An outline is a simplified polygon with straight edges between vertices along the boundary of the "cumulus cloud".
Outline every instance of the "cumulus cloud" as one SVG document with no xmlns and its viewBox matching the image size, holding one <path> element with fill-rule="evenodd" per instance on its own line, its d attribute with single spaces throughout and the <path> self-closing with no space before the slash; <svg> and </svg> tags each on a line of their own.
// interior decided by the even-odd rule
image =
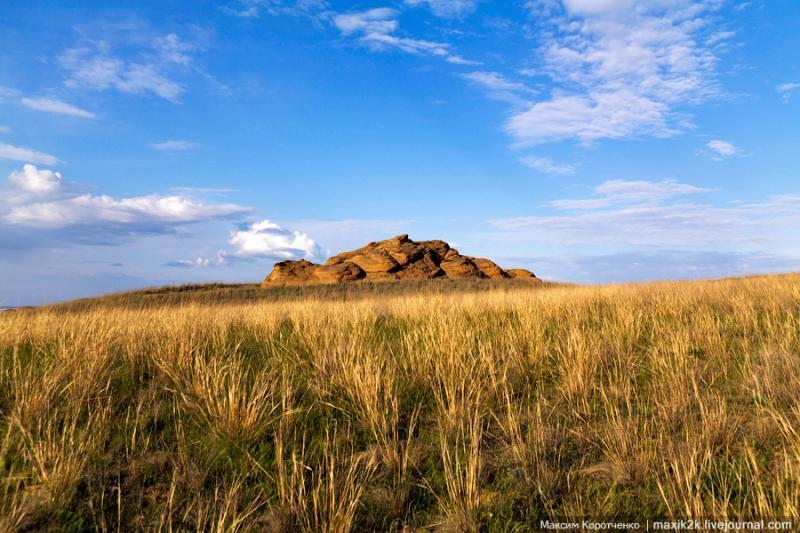
<svg viewBox="0 0 800 533">
<path fill-rule="evenodd" d="M 16 146 L 4 143 L 0 143 L 0 159 L 5 159 L 15 161 L 26 162 L 51 166 L 57 164 L 61 161 L 54 156 L 46 153 L 30 149 L 30 148 Z"/>
<path fill-rule="evenodd" d="M 164 151 L 187 151 L 197 147 L 197 144 L 189 141 L 183 140 L 169 140 L 159 143 L 155 143 L 151 144 L 151 147 L 157 150 Z"/>
<path fill-rule="evenodd" d="M 532 156 L 525 156 L 520 158 L 520 162 L 532 169 L 549 174 L 560 175 L 570 175 L 575 173 L 576 169 L 574 165 L 556 163 L 548 158 Z"/>
<path fill-rule="evenodd" d="M 738 151 L 736 147 L 730 142 L 719 140 L 712 140 L 706 144 L 709 150 L 711 150 L 713 159 L 718 160 L 726 159 L 737 155 Z"/>
<path fill-rule="evenodd" d="M 22 170 L 13 171 L 9 176 L 8 180 L 15 189 L 25 194 L 42 195 L 52 194 L 61 188 L 62 184 L 62 177 L 60 173 L 49 170 L 39 169 L 35 166 L 31 164 L 25 164 Z"/>
<path fill-rule="evenodd" d="M 406 4 L 412 6 L 427 5 L 433 14 L 438 17 L 445 18 L 461 18 L 475 11 L 477 4 L 477 0 L 405 0 Z"/>
<path fill-rule="evenodd" d="M 33 98 L 23 97 L 20 101 L 23 106 L 40 111 L 57 114 L 61 114 L 86 118 L 95 118 L 95 114 L 57 99 L 51 98 Z"/>
<path fill-rule="evenodd" d="M 452 53 L 449 44 L 445 43 L 397 36 L 395 34 L 399 27 L 398 17 L 400 12 L 392 8 L 381 7 L 359 12 L 342 13 L 334 15 L 332 21 L 334 26 L 345 36 L 358 36 L 359 42 L 373 50 L 396 49 L 408 53 L 433 55 L 455 64 L 473 64 L 472 62 Z"/>
<path fill-rule="evenodd" d="M 234 254 L 239 257 L 261 257 L 279 259 L 295 259 L 301 257 L 312 258 L 317 254 L 318 248 L 315 242 L 307 234 L 286 229 L 268 220 L 264 220 L 250 225 L 248 228 L 233 232 L 229 242 L 235 249 Z"/>
<path fill-rule="evenodd" d="M 538 52 L 542 59 L 539 71 L 548 75 L 556 85 L 551 97 L 534 103 L 526 110 L 517 113 L 507 122 L 506 129 L 519 145 L 527 146 L 568 139 L 576 139 L 584 143 L 606 138 L 618 139 L 646 135 L 668 137 L 686 129 L 688 121 L 676 111 L 679 106 L 699 102 L 715 93 L 715 52 L 708 40 L 708 14 L 715 4 L 711 2 L 692 3 L 687 0 L 564 0 L 563 4 L 530 2 L 529 7 L 547 15 L 543 44 Z M 716 32 L 717 41 L 724 38 Z"/>
<path fill-rule="evenodd" d="M 233 204 L 205 204 L 177 195 L 165 196 L 154 194 L 117 199 L 107 195 L 97 195 L 81 192 L 79 186 L 65 183 L 60 173 L 40 169 L 29 164 L 8 176 L 8 190 L 4 197 L 2 219 L 7 224 L 37 228 L 58 229 L 72 227 L 94 228 L 99 231 L 111 231 L 131 233 L 155 233 L 169 231 L 177 226 L 217 219 L 230 219 L 247 213 L 251 209 Z"/>
</svg>

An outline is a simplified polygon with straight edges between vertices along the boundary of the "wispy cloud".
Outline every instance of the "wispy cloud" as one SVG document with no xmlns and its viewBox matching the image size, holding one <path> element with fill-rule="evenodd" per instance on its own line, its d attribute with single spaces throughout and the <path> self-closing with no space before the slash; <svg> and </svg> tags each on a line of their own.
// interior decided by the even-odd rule
<svg viewBox="0 0 800 533">
<path fill-rule="evenodd" d="M 729 142 L 720 140 L 710 140 L 706 146 L 711 152 L 712 158 L 717 161 L 720 161 L 734 156 L 738 154 L 738 150 L 735 145 Z"/>
<path fill-rule="evenodd" d="M 474 71 L 460 75 L 465 79 L 478 85 L 486 90 L 489 97 L 498 100 L 505 101 L 517 106 L 522 106 L 529 105 L 531 96 L 537 92 L 522 83 L 508 79 L 499 73 L 491 71 Z"/>
<path fill-rule="evenodd" d="M 515 114 L 507 123 L 506 129 L 520 147 L 568 139 L 588 143 L 605 138 L 617 139 L 645 135 L 667 137 L 686 129 L 687 121 L 677 111 L 679 105 L 698 102 L 716 93 L 715 82 L 716 55 L 708 41 L 708 15 L 715 3 L 708 1 L 694 3 L 687 0 L 672 0 L 668 2 L 652 2 L 645 0 L 564 0 L 563 4 L 530 2 L 530 7 L 546 14 L 548 27 L 543 28 L 544 43 L 538 53 L 543 57 L 539 70 L 549 75 L 556 85 L 550 98 L 532 104 L 528 109 Z"/>
<path fill-rule="evenodd" d="M 5 159 L 15 161 L 25 162 L 52 166 L 57 164 L 61 161 L 56 157 L 46 153 L 30 149 L 30 148 L 16 146 L 4 143 L 0 143 L 0 159 Z"/>
<path fill-rule="evenodd" d="M 274 15 L 283 15 L 302 16 L 306 15 L 315 16 L 321 11 L 326 11 L 330 9 L 327 0 L 295 0 L 291 1 L 275 0 L 239 0 L 221 8 L 223 12 L 242 18 L 257 18 L 263 13 Z"/>
<path fill-rule="evenodd" d="M 405 0 L 405 3 L 410 6 L 427 5 L 433 14 L 438 17 L 445 18 L 452 18 L 459 19 L 474 12 L 477 7 L 477 0 Z"/>
<path fill-rule="evenodd" d="M 156 233 L 170 230 L 177 226 L 211 220 L 234 218 L 250 212 L 250 208 L 232 204 L 205 204 L 177 195 L 165 196 L 154 194 L 116 199 L 106 195 L 96 195 L 80 192 L 81 186 L 66 183 L 59 173 L 40 169 L 27 163 L 22 170 L 12 172 L 8 179 L 8 189 L 2 203 L 2 220 L 7 224 L 38 228 L 56 229 L 61 228 L 80 227 L 101 232 L 106 231 L 133 233 Z"/>
<path fill-rule="evenodd" d="M 614 248 L 629 246 L 654 248 L 679 247 L 685 249 L 699 248 L 721 250 L 733 248 L 738 250 L 775 249 L 789 250 L 793 248 L 794 237 L 800 229 L 800 195 L 771 196 L 766 202 L 733 204 L 718 206 L 698 202 L 674 201 L 679 197 L 708 192 L 705 188 L 674 181 L 651 182 L 614 180 L 604 183 L 596 188 L 594 197 L 583 199 L 567 199 L 551 201 L 549 205 L 567 213 L 550 216 L 538 215 L 490 220 L 489 225 L 497 231 L 485 237 L 502 240 L 550 243 L 562 246 L 579 245 L 604 246 Z"/>
<path fill-rule="evenodd" d="M 171 187 L 170 191 L 180 194 L 185 194 L 189 195 L 193 194 L 200 195 L 226 195 L 233 192 L 238 192 L 240 189 L 228 188 L 195 187 Z"/>
<path fill-rule="evenodd" d="M 594 197 L 585 199 L 562 199 L 551 201 L 547 205 L 562 210 L 588 210 L 604 208 L 614 205 L 630 204 L 651 205 L 676 197 L 710 192 L 711 190 L 672 180 L 653 181 L 641 180 L 607 180 L 593 189 Z"/>
<path fill-rule="evenodd" d="M 689 195 L 710 192 L 710 189 L 699 187 L 674 180 L 651 181 L 641 180 L 630 181 L 626 180 L 609 180 L 595 188 L 594 193 L 618 201 L 649 202 L 657 202 L 678 196 Z"/>
<path fill-rule="evenodd" d="M 59 64 L 68 74 L 66 85 L 73 88 L 83 88 L 101 91 L 112 89 L 131 94 L 152 94 L 170 101 L 177 102 L 186 89 L 182 84 L 170 78 L 166 72 L 174 67 L 187 67 L 193 62 L 190 53 L 196 50 L 196 46 L 181 40 L 175 33 L 156 37 L 131 60 L 125 59 L 113 53 L 111 45 L 103 41 L 90 43 L 85 46 L 67 49 L 58 58 Z"/>
<path fill-rule="evenodd" d="M 264 220 L 253 224 L 246 228 L 232 233 L 229 243 L 235 248 L 234 255 L 241 257 L 260 257 L 278 259 L 293 259 L 301 257 L 311 258 L 318 254 L 318 246 L 307 234 L 286 229 L 268 220 Z"/>
<path fill-rule="evenodd" d="M 800 267 L 800 258 L 784 254 L 758 252 L 685 250 L 639 250 L 593 255 L 562 254 L 558 256 L 505 259 L 507 264 L 514 264 L 533 269 L 538 276 L 543 279 L 585 283 L 603 283 L 640 281 L 658 279 L 679 279 L 716 278 L 748 274 L 791 271 Z"/>
<path fill-rule="evenodd" d="M 202 269 L 226 265 L 228 265 L 229 256 L 227 252 L 219 250 L 214 258 L 199 257 L 188 260 L 178 260 L 165 263 L 165 266 L 180 268 Z"/>
<path fill-rule="evenodd" d="M 164 151 L 186 151 L 194 149 L 199 145 L 196 143 L 184 140 L 170 140 L 162 142 L 151 144 L 151 147 L 157 150 Z"/>
<path fill-rule="evenodd" d="M 5 99 L 12 99 L 20 97 L 21 93 L 17 90 L 9 87 L 0 86 L 0 98 Z"/>
<path fill-rule="evenodd" d="M 575 173 L 576 169 L 575 165 L 565 164 L 558 164 L 548 158 L 533 156 L 529 156 L 520 157 L 520 162 L 532 169 L 549 174 L 558 175 L 570 175 Z"/>
<path fill-rule="evenodd" d="M 779 93 L 782 94 L 784 100 L 789 101 L 794 91 L 800 88 L 800 83 L 784 83 L 777 86 L 776 88 Z"/>
<path fill-rule="evenodd" d="M 39 111 L 57 114 L 61 114 L 85 118 L 96 118 L 94 113 L 77 107 L 57 99 L 40 97 L 41 98 L 33 98 L 23 97 L 19 102 L 24 106 Z"/>
<path fill-rule="evenodd" d="M 374 50 L 395 49 L 408 53 L 419 54 L 425 54 L 440 57 L 451 63 L 465 65 L 474 63 L 452 53 L 448 43 L 438 42 L 399 36 L 395 35 L 399 27 L 398 17 L 400 12 L 394 8 L 382 7 L 359 12 L 340 13 L 332 17 L 333 25 L 345 36 L 357 36 L 360 43 Z"/>
<path fill-rule="evenodd" d="M 0 125 L 0 133 L 7 133 L 11 131 L 9 127 L 2 125 Z"/>
</svg>

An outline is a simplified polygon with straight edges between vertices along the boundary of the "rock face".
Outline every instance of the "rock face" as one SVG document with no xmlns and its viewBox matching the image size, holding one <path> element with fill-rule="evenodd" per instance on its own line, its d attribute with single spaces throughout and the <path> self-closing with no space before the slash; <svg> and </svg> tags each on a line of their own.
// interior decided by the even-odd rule
<svg viewBox="0 0 800 533">
<path fill-rule="evenodd" d="M 505 272 L 513 278 L 518 279 L 538 279 L 533 273 L 525 269 L 510 269 Z"/>
<path fill-rule="evenodd" d="M 539 281 L 532 272 L 522 269 L 505 270 L 487 259 L 464 256 L 441 240 L 417 241 L 410 240 L 408 235 L 400 235 L 393 238 L 369 244 L 356 250 L 341 253 L 328 259 L 322 266 L 303 259 L 295 261 L 283 261 L 276 264 L 272 272 L 263 282 L 261 286 L 272 286 L 339 283 L 366 280 L 372 281 L 447 278 L 460 279 L 481 278 L 504 279 L 524 279 Z"/>
</svg>

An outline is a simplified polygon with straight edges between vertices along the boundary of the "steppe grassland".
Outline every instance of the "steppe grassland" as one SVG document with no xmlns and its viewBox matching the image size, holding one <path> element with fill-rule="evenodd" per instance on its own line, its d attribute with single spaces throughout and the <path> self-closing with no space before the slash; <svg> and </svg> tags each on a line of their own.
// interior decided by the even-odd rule
<svg viewBox="0 0 800 533">
<path fill-rule="evenodd" d="M 523 531 L 538 528 L 540 519 L 578 517 L 627 519 L 660 517 L 800 517 L 800 274 L 714 281 L 587 287 L 502 285 L 427 293 L 352 286 L 333 299 L 314 287 L 287 299 L 215 302 L 210 298 L 141 306 L 136 295 L 121 295 L 80 304 L 0 313 L 0 530 L 98 529 L 102 530 L 321 531 L 429 529 L 457 531 Z"/>
</svg>

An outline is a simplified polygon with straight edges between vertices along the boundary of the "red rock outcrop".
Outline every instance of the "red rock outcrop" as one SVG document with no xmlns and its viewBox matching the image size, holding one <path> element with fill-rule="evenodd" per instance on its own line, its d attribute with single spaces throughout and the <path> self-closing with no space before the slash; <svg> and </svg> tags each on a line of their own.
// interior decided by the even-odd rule
<svg viewBox="0 0 800 533">
<path fill-rule="evenodd" d="M 276 264 L 272 273 L 263 281 L 262 286 L 300 285 L 305 284 L 327 284 L 366 280 L 374 281 L 420 279 L 431 279 L 443 277 L 458 279 L 473 278 L 510 279 L 508 278 L 538 280 L 534 274 L 524 269 L 505 270 L 487 259 L 464 256 L 441 240 L 413 241 L 406 234 L 370 244 L 356 250 L 341 253 L 328 259 L 322 266 L 305 260 L 283 261 Z"/>
</svg>

